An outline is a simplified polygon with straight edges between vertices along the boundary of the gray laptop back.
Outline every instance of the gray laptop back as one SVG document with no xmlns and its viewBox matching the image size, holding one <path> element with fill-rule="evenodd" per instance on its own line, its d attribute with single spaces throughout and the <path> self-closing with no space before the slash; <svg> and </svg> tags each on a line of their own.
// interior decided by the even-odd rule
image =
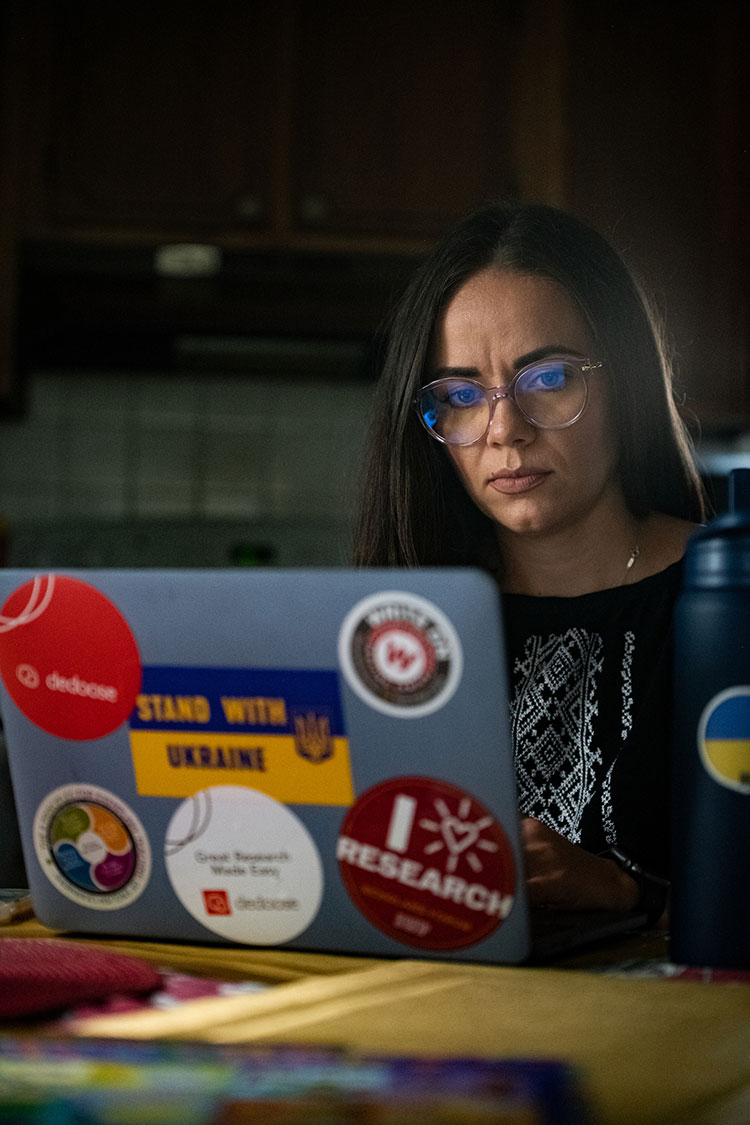
<svg viewBox="0 0 750 1125">
<path fill-rule="evenodd" d="M 529 943 L 518 833 L 499 596 L 491 579 L 475 570 L 233 570 L 0 572 L 0 661 L 2 714 L 29 882 L 38 917 L 51 928 L 152 938 L 400 956 L 419 956 L 510 963 L 526 959 Z"/>
</svg>

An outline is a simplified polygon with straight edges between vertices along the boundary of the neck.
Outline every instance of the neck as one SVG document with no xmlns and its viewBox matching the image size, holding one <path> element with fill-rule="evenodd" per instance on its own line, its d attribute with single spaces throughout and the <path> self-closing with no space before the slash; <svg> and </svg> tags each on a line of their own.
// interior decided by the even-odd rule
<svg viewBox="0 0 750 1125">
<path fill-rule="evenodd" d="M 625 510 L 603 519 L 592 520 L 549 534 L 516 534 L 500 528 L 499 533 L 502 563 L 500 582 L 503 592 L 547 596 L 573 597 L 638 581 L 640 554 L 643 550 L 643 526 Z"/>
</svg>

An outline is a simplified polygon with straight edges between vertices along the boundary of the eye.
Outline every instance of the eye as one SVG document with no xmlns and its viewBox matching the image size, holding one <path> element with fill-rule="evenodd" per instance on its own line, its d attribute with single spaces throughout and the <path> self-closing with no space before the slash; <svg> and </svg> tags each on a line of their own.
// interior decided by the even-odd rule
<svg viewBox="0 0 750 1125">
<path fill-rule="evenodd" d="M 567 372 L 564 363 L 554 363 L 535 367 L 526 372 L 521 381 L 524 391 L 536 391 L 559 390 L 565 387 L 567 380 Z"/>
<path fill-rule="evenodd" d="M 451 406 L 457 408 L 463 408 L 475 406 L 479 404 L 484 400 L 484 396 L 479 388 L 469 383 L 462 383 L 460 384 L 454 384 L 446 388 L 445 401 Z"/>
</svg>

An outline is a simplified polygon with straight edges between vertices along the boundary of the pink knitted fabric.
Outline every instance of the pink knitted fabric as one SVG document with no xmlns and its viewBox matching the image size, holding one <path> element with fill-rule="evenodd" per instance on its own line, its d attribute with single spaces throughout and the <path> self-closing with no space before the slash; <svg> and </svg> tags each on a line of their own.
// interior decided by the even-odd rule
<svg viewBox="0 0 750 1125">
<path fill-rule="evenodd" d="M 46 1013 L 84 1002 L 103 998 L 118 993 L 150 993 L 161 985 L 161 974 L 149 963 L 138 958 L 60 939 L 2 938 L 0 942 L 0 1018 Z"/>
</svg>

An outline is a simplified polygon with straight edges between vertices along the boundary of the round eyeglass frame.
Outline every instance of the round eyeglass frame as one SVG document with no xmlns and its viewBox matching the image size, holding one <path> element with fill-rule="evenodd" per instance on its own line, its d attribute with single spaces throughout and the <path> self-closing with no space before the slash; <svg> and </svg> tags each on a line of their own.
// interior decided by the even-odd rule
<svg viewBox="0 0 750 1125">
<path fill-rule="evenodd" d="M 591 372 L 602 368 L 604 363 L 576 355 L 556 354 L 530 363 L 519 369 L 508 384 L 487 388 L 477 379 L 466 376 L 445 376 L 422 386 L 414 400 L 420 421 L 429 434 L 436 440 L 444 444 L 463 446 L 474 444 L 485 438 L 492 424 L 496 405 L 499 400 L 506 398 L 511 399 L 523 418 L 537 429 L 548 430 L 558 430 L 567 428 L 577 422 L 582 416 L 588 403 L 589 395 L 589 388 L 586 376 Z M 565 422 L 552 425 L 542 425 L 530 416 L 517 401 L 515 393 L 516 384 L 528 372 L 553 362 L 563 362 L 579 369 L 584 381 L 584 399 L 580 408 L 573 418 Z M 489 407 L 487 424 L 482 434 L 468 441 L 452 441 L 438 434 L 427 422 L 420 407 L 420 402 L 425 392 L 439 385 L 458 381 L 473 385 L 482 393 Z"/>
</svg>

